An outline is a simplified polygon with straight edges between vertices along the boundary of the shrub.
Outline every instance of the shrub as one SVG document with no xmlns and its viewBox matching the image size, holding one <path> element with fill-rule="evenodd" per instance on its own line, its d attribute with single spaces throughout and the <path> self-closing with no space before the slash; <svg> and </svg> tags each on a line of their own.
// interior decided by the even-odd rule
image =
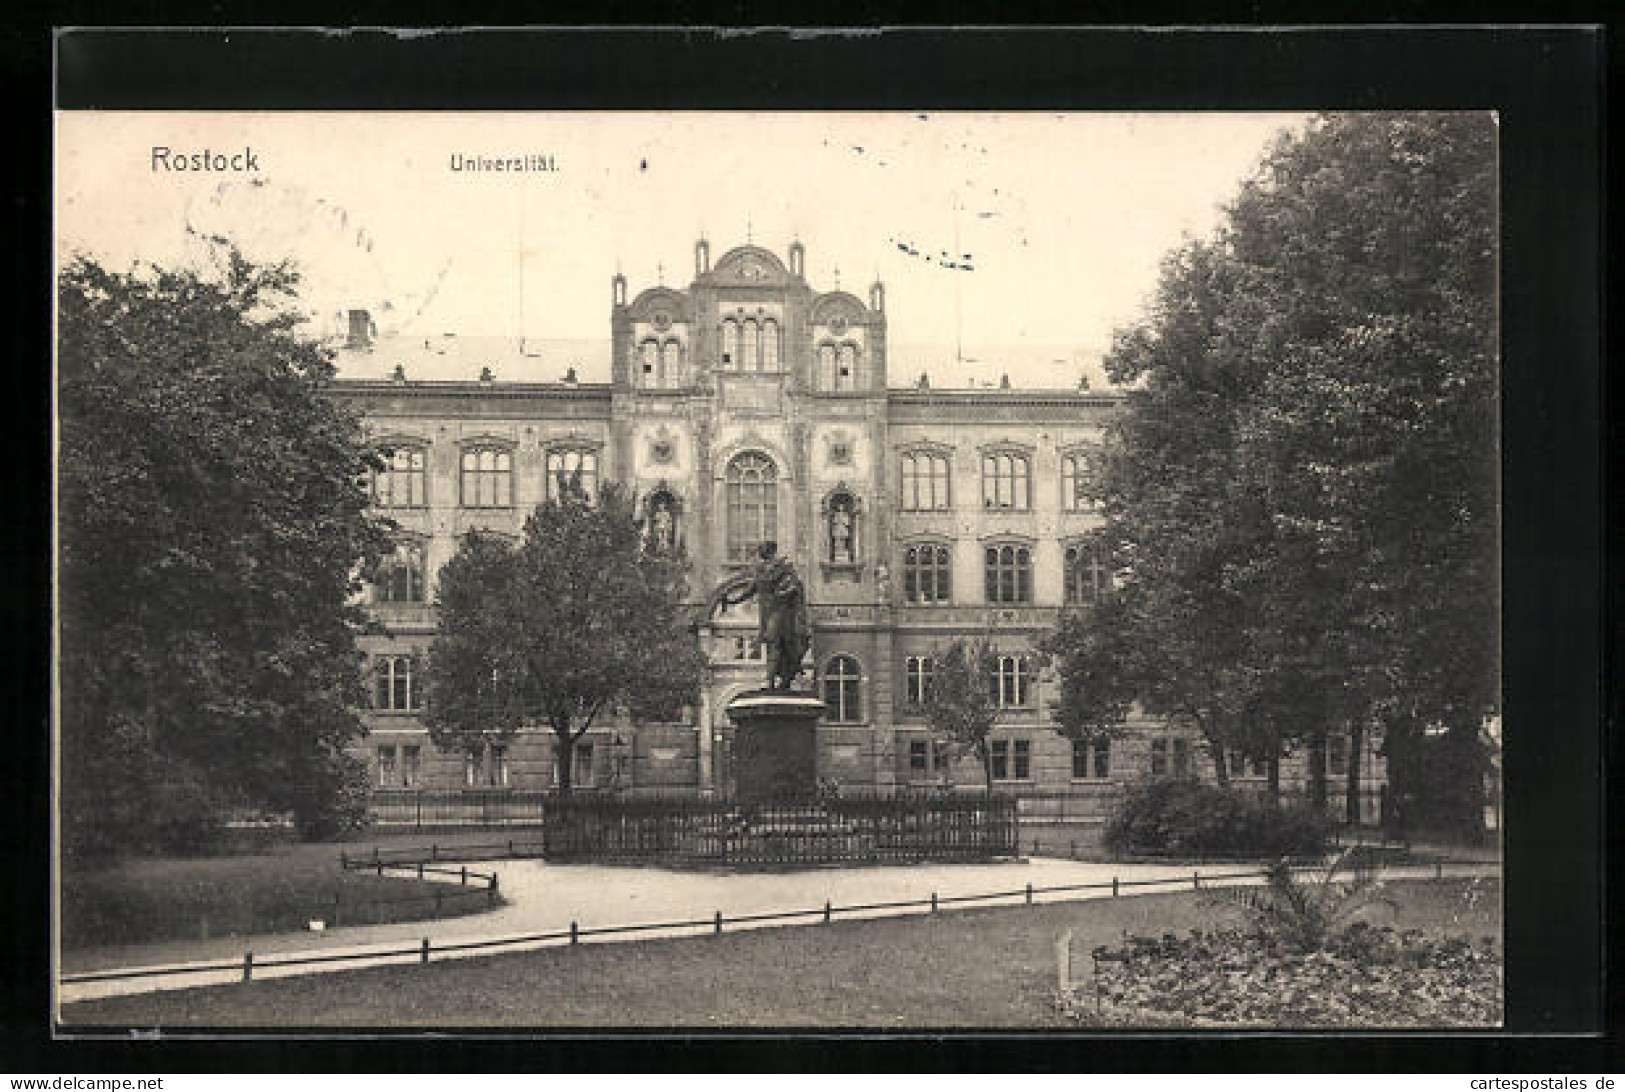
<svg viewBox="0 0 1625 1092">
<path fill-rule="evenodd" d="M 307 841 L 328 840 L 365 829 L 370 823 L 369 803 L 370 787 L 365 762 L 343 752 L 330 756 L 327 762 L 316 767 L 294 795 L 293 806 L 295 825 L 300 837 Z"/>
<path fill-rule="evenodd" d="M 1112 852 L 1183 856 L 1242 856 L 1316 855 L 1324 851 L 1333 825 L 1329 817 L 1305 806 L 1284 806 L 1264 798 L 1189 779 L 1155 779 L 1130 787 L 1106 827 L 1105 843 Z"/>
</svg>

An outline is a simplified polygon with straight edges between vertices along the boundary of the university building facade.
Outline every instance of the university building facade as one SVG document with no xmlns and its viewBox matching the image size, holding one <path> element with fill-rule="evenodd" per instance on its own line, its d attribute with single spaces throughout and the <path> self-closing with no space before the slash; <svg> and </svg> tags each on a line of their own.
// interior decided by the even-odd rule
<svg viewBox="0 0 1625 1092">
<path fill-rule="evenodd" d="M 623 276 L 611 282 L 612 379 L 607 383 L 498 381 L 490 365 L 511 362 L 453 338 L 374 339 L 367 316 L 355 312 L 340 368 L 391 376 L 338 381 L 333 393 L 358 407 L 388 464 L 374 482 L 377 507 L 402 527 L 397 550 L 367 594 L 382 632 L 363 638 L 374 679 L 365 752 L 379 788 L 550 789 L 555 783 L 553 732 L 542 724 L 468 754 L 437 750 L 420 720 L 422 661 L 434 634 L 435 575 L 471 528 L 518 537 L 525 517 L 565 475 L 579 473 L 585 488 L 613 479 L 635 488 L 650 534 L 682 548 L 691 563 L 690 590 L 698 617 L 711 589 L 749 563 L 757 543 L 771 538 L 804 577 L 815 635 L 809 665 L 829 711 L 819 736 L 819 779 L 873 791 L 983 782 L 975 759 L 955 760 L 932 743 L 919 707 L 935 654 L 960 635 L 990 634 L 1000 657 L 988 690 L 1002 709 L 992 746 L 995 783 L 1014 794 L 1066 794 L 1106 804 L 1125 782 L 1161 772 L 1212 776 L 1211 761 L 1193 732 L 1139 717 L 1119 739 L 1077 745 L 1052 729 L 1057 686 L 1033 653 L 1066 604 L 1098 594 L 1109 578 L 1080 542 L 1099 519 L 1082 491 L 1120 394 L 1084 390 L 946 389 L 888 387 L 885 288 L 876 282 L 863 297 L 809 285 L 800 242 L 783 259 L 758 245 L 737 246 L 714 261 L 701 240 L 687 288 L 653 287 L 630 297 Z M 723 710 L 734 694 L 763 685 L 754 603 L 700 620 L 709 665 L 688 724 L 597 725 L 576 747 L 575 785 L 612 791 L 728 793 L 733 730 Z M 1351 762 L 1375 785 L 1381 759 L 1348 753 L 1332 741 L 1327 792 L 1336 801 Z M 414 361 L 451 354 L 467 361 L 468 381 L 413 381 Z M 1283 784 L 1302 778 L 1302 758 L 1283 761 Z M 1264 770 L 1236 763 L 1237 779 L 1262 779 Z"/>
</svg>

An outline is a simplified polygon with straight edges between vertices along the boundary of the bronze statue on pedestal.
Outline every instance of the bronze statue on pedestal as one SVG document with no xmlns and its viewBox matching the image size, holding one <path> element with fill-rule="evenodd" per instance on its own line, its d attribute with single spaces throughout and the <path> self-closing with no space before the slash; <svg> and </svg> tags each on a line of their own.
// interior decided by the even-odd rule
<svg viewBox="0 0 1625 1092">
<path fill-rule="evenodd" d="M 811 643 L 811 629 L 804 586 L 790 561 L 777 555 L 776 543 L 767 540 L 758 547 L 758 559 L 750 570 L 723 583 L 713 594 L 709 616 L 719 608 L 735 605 L 755 597 L 759 607 L 759 633 L 767 658 L 767 686 L 774 690 L 789 690 L 802 671 L 802 661 Z"/>
</svg>

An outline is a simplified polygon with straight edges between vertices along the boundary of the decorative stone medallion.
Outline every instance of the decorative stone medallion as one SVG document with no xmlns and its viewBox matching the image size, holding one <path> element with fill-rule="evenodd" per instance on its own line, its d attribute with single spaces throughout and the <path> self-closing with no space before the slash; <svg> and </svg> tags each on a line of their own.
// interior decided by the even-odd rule
<svg viewBox="0 0 1625 1092">
<path fill-rule="evenodd" d="M 653 315 L 652 322 L 654 329 L 661 332 L 665 332 L 671 327 L 672 321 L 671 315 L 661 310 Z"/>
<path fill-rule="evenodd" d="M 849 325 L 845 316 L 837 314 L 829 319 L 829 327 L 832 332 L 837 335 L 843 334 Z"/>
</svg>

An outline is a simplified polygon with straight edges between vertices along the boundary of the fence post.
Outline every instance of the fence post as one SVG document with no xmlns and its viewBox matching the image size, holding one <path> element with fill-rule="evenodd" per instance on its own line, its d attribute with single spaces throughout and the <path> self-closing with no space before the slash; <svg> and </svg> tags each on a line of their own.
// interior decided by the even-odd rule
<svg viewBox="0 0 1625 1092">
<path fill-rule="evenodd" d="M 1193 872 L 1193 890 L 1200 890 L 1200 877 L 1199 872 Z"/>
<path fill-rule="evenodd" d="M 417 877 L 420 881 L 424 879 L 424 863 L 420 860 L 417 864 Z"/>
<path fill-rule="evenodd" d="M 507 840 L 507 854 L 511 859 L 514 855 L 514 844 L 512 839 Z"/>
<path fill-rule="evenodd" d="M 431 845 L 431 861 L 436 862 L 438 861 L 438 847 L 437 843 Z"/>
<path fill-rule="evenodd" d="M 340 892 L 335 891 L 333 898 L 333 924 L 337 927 L 340 923 L 340 918 L 341 896 Z"/>
<path fill-rule="evenodd" d="M 1076 858 L 1076 841 L 1072 839 L 1069 843 L 1069 852 L 1068 854 L 1069 858 Z"/>
<path fill-rule="evenodd" d="M 721 935 L 723 928 L 723 915 L 719 908 L 714 915 L 714 931 L 715 935 Z"/>
<path fill-rule="evenodd" d="M 348 870 L 348 860 L 347 851 L 341 849 L 341 871 Z"/>
<path fill-rule="evenodd" d="M 930 896 L 930 911 L 933 915 L 938 912 L 938 897 L 937 893 L 933 891 Z"/>
<path fill-rule="evenodd" d="M 421 963 L 426 964 L 430 962 L 430 938 L 426 936 L 422 939 L 421 950 Z"/>
<path fill-rule="evenodd" d="M 1435 881 L 1437 882 L 1442 880 L 1442 861 L 1435 861 Z"/>
<path fill-rule="evenodd" d="M 578 923 L 572 919 L 570 926 L 570 945 L 576 945 L 579 943 L 579 930 Z"/>
<path fill-rule="evenodd" d="M 461 885 L 466 886 L 467 884 L 467 878 L 468 874 L 466 864 L 460 867 L 460 881 Z"/>
<path fill-rule="evenodd" d="M 498 896 L 498 883 L 497 874 L 493 873 L 490 878 L 488 885 L 488 907 L 495 908 Z"/>
<path fill-rule="evenodd" d="M 1033 886 L 1031 882 L 1027 882 L 1025 890 L 1025 900 L 1027 905 L 1031 906 L 1033 903 Z"/>
<path fill-rule="evenodd" d="M 243 981 L 248 982 L 252 980 L 253 962 L 253 954 L 251 950 L 244 953 L 243 972 Z"/>
<path fill-rule="evenodd" d="M 376 870 L 377 876 L 381 878 L 383 875 L 383 870 L 384 866 L 382 862 L 376 862 Z"/>
<path fill-rule="evenodd" d="M 1112 879 L 1112 897 L 1115 898 L 1119 897 L 1119 878 L 1114 875 Z"/>
<path fill-rule="evenodd" d="M 826 900 L 823 917 L 823 922 L 828 925 L 832 919 L 832 907 L 830 901 Z"/>
</svg>

